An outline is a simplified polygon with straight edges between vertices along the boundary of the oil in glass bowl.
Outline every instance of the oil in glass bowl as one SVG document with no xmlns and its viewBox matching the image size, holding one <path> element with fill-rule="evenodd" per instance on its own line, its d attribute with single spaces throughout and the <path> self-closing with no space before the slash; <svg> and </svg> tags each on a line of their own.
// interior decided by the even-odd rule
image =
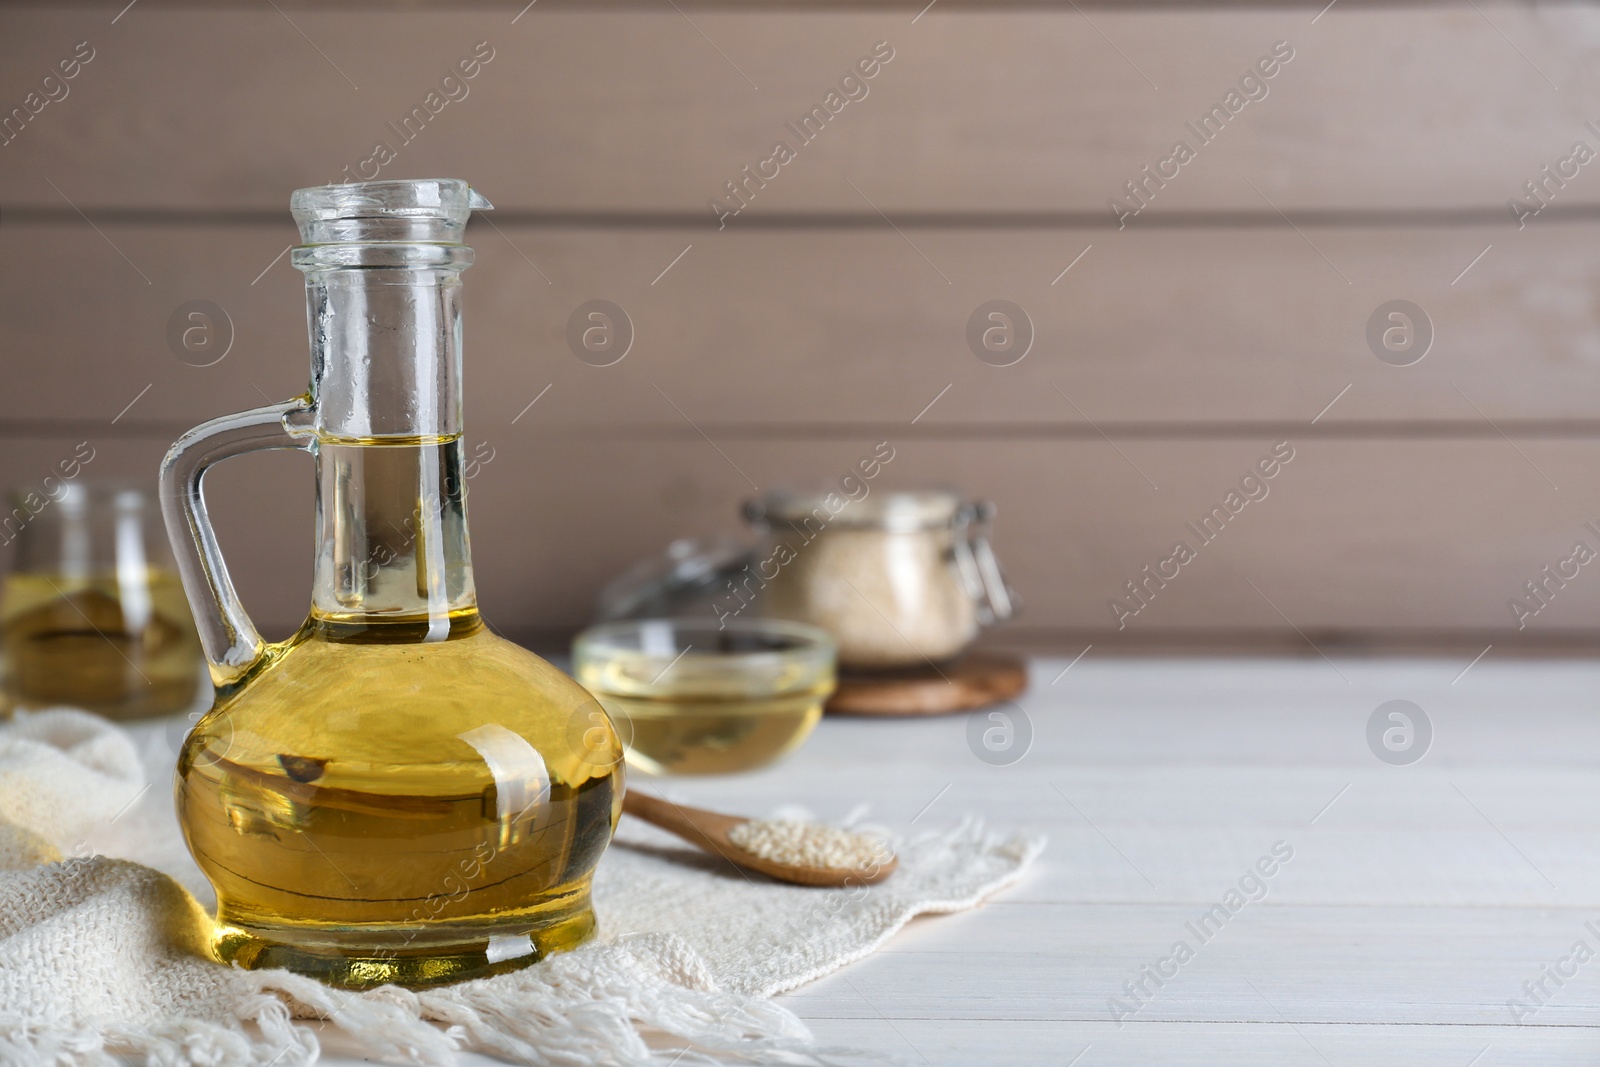
<svg viewBox="0 0 1600 1067">
<path fill-rule="evenodd" d="M 579 634 L 574 647 L 574 672 L 578 681 L 601 702 L 623 742 L 628 766 L 650 774 L 718 774 L 752 770 L 777 761 L 801 745 L 821 718 L 824 704 L 835 688 L 836 653 L 832 638 L 815 626 L 775 620 L 729 621 L 721 627 L 711 620 L 648 619 L 605 624 Z"/>
<path fill-rule="evenodd" d="M 116 720 L 166 715 L 192 707 L 201 695 L 201 646 L 166 539 L 155 531 L 159 517 L 153 496 L 140 488 L 48 479 L 55 491 L 16 494 L 4 529 L 14 533 L 15 552 L 0 589 L 0 703 L 9 708 L 79 707 Z"/>
</svg>

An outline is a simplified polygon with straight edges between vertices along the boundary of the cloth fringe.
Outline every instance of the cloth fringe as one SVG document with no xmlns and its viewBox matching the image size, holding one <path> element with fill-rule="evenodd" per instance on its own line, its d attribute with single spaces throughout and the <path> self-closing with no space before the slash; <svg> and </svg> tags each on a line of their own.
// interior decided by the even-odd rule
<svg viewBox="0 0 1600 1067">
<path fill-rule="evenodd" d="M 460 1050 L 484 1053 L 534 1067 L 653 1067 L 740 1063 L 823 1067 L 894 1062 L 878 1056 L 817 1046 L 802 1020 L 767 998 L 720 991 L 690 945 L 673 935 L 643 934 L 585 947 L 520 972 L 417 993 L 392 986 L 364 993 L 342 991 L 285 971 L 231 971 L 250 985 L 222 1021 L 189 1020 L 143 1028 L 113 1019 L 72 1029 L 32 1026 L 0 1017 L 0 1065 L 7 1067 L 120 1067 L 131 1062 L 149 1067 L 309 1067 L 321 1056 L 316 1019 L 349 1034 L 373 1060 L 430 1067 L 452 1067 Z"/>
</svg>

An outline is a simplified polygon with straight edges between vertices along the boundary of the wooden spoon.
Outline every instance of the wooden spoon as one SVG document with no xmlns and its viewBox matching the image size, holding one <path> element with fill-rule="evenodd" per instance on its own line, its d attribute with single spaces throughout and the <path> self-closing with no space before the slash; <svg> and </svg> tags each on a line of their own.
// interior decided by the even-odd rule
<svg viewBox="0 0 1600 1067">
<path fill-rule="evenodd" d="M 778 880 L 809 886 L 830 887 L 876 884 L 893 873 L 898 863 L 897 857 L 891 856 L 885 861 L 864 869 L 843 869 L 790 864 L 769 860 L 739 847 L 727 836 L 732 829 L 752 820 L 672 803 L 663 799 L 628 790 L 624 795 L 623 811 L 668 831 L 711 854 L 719 856 L 738 866 L 761 873 Z"/>
</svg>

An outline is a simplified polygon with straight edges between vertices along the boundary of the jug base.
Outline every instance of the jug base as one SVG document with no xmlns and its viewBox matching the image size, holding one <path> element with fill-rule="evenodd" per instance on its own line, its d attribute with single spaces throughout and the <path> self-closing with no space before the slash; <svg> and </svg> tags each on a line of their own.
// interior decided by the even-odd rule
<svg viewBox="0 0 1600 1067">
<path fill-rule="evenodd" d="M 598 928 L 592 908 L 586 905 L 530 930 L 524 923 L 502 931 L 459 927 L 454 938 L 438 928 L 412 929 L 388 926 L 379 938 L 371 930 L 294 927 L 247 927 L 227 922 L 217 925 L 211 950 L 217 961 L 250 969 L 282 968 L 338 988 L 364 990 L 387 984 L 419 989 L 508 973 L 533 964 L 553 954 L 570 950 L 591 938 Z"/>
</svg>

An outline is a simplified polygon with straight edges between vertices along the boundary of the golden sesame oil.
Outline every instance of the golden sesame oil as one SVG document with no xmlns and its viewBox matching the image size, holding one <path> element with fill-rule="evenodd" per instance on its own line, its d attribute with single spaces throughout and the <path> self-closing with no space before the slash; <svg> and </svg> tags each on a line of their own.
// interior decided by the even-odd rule
<svg viewBox="0 0 1600 1067">
<path fill-rule="evenodd" d="M 810 626 L 777 620 L 643 619 L 602 624 L 579 635 L 574 646 L 574 675 L 600 702 L 621 737 L 628 764 L 649 774 L 719 774 L 751 770 L 777 761 L 803 744 L 820 718 L 836 683 L 834 646 L 827 634 Z"/>
<path fill-rule="evenodd" d="M 113 719 L 131 719 L 181 711 L 194 702 L 200 683 L 200 650 L 179 577 L 170 570 L 148 568 L 132 578 L 108 570 L 85 574 L 14 572 L 6 576 L 0 598 L 0 672 L 4 675 L 6 703 L 26 709 L 67 705 L 84 708 Z"/>
<path fill-rule="evenodd" d="M 444 507 L 434 509 L 415 489 L 459 470 L 460 441 L 323 443 L 319 450 L 333 522 L 325 541 L 332 566 L 319 568 L 318 608 L 290 641 L 271 647 L 246 677 L 219 690 L 218 702 L 186 739 L 178 765 L 177 806 L 188 846 L 218 894 L 216 957 L 250 967 L 286 967 L 340 986 L 425 985 L 506 971 L 581 942 L 596 928 L 589 902 L 590 878 L 621 811 L 621 748 L 591 697 L 553 665 L 492 633 L 473 607 L 454 608 L 441 617 L 373 610 L 425 599 L 431 570 L 466 558 L 458 479 L 444 477 Z"/>
<path fill-rule="evenodd" d="M 831 685 L 809 692 L 762 699 L 712 699 L 676 696 L 654 699 L 604 694 L 600 700 L 625 741 L 627 762 L 649 774 L 722 774 L 750 770 L 776 762 L 803 743 L 820 719 Z"/>
</svg>

